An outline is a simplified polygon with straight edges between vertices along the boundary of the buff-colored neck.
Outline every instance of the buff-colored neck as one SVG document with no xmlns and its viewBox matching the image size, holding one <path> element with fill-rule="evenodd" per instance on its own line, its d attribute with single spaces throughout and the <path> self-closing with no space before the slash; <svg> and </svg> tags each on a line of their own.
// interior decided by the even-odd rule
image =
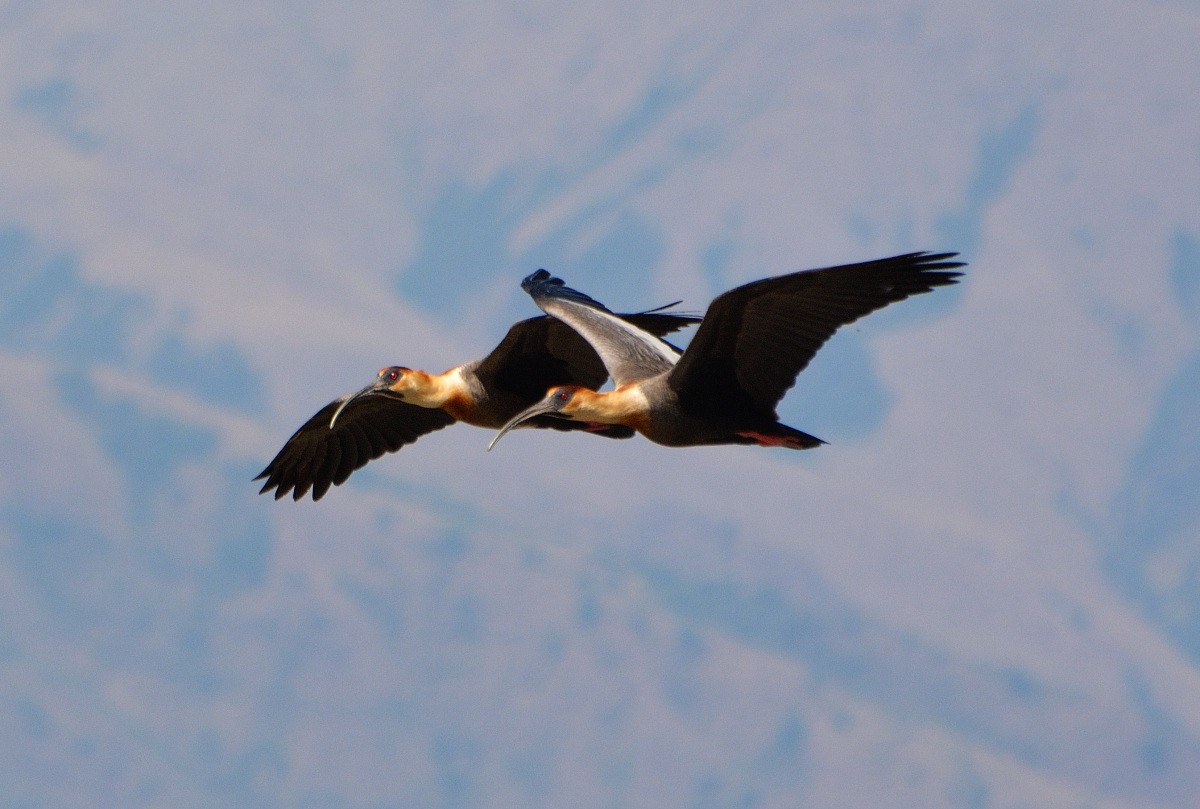
<svg viewBox="0 0 1200 809">
<path fill-rule="evenodd" d="M 442 408 L 452 400 L 461 398 L 469 394 L 459 368 L 455 367 L 441 374 L 434 375 L 418 370 L 409 370 L 390 388 L 403 396 L 404 401 L 426 408 Z"/>
<path fill-rule="evenodd" d="M 569 405 L 563 410 L 575 420 L 600 423 L 625 425 L 638 428 L 646 418 L 649 409 L 648 400 L 638 385 L 626 385 L 611 391 L 597 392 L 581 388 L 576 390 Z"/>
</svg>

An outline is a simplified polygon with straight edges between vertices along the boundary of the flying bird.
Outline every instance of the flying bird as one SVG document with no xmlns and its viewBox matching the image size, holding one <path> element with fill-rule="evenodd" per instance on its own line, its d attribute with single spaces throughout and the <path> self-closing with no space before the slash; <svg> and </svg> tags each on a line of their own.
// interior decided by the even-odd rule
<svg viewBox="0 0 1200 809">
<path fill-rule="evenodd" d="M 375 381 L 357 392 L 345 394 L 322 408 L 298 429 L 255 480 L 266 479 L 259 494 L 273 490 L 277 500 L 291 492 L 294 500 L 300 500 L 311 488 L 313 500 L 320 500 L 332 485 L 341 485 L 352 473 L 370 461 L 412 443 L 424 435 L 460 421 L 480 427 L 499 428 L 518 412 L 541 399 L 549 387 L 565 384 L 594 388 L 604 385 L 608 375 L 598 354 L 577 332 L 563 322 L 543 315 L 515 323 L 500 343 L 483 359 L 458 365 L 439 375 L 395 365 L 380 370 Z M 658 338 L 700 321 L 698 316 L 663 312 L 679 302 L 640 313 L 611 315 L 630 327 Z M 582 430 L 613 438 L 629 438 L 635 433 L 630 427 L 532 416 L 532 426 L 562 430 Z"/>
<path fill-rule="evenodd" d="M 659 338 L 613 314 L 601 304 L 540 269 L 523 280 L 522 286 L 544 312 L 571 325 L 595 348 L 613 379 L 614 389 L 603 393 L 577 383 L 554 386 L 540 401 L 514 416 L 493 438 L 488 450 L 509 430 L 527 420 L 552 416 L 586 423 L 628 426 L 658 444 L 674 447 L 728 444 L 743 444 L 808 449 L 826 442 L 778 421 L 776 405 L 823 344 L 841 327 L 896 301 L 956 282 L 964 262 L 951 261 L 958 253 L 915 252 L 867 262 L 797 272 L 752 282 L 725 292 L 711 302 L 691 343 L 682 353 Z"/>
</svg>

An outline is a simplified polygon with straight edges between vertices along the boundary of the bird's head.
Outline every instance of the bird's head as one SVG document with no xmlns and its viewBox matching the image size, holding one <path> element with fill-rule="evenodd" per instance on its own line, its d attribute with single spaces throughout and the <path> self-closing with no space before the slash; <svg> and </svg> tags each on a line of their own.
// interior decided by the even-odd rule
<svg viewBox="0 0 1200 809">
<path fill-rule="evenodd" d="M 358 391 L 345 397 L 330 419 L 329 428 L 333 428 L 339 416 L 348 405 L 362 397 L 372 395 L 386 395 L 404 400 L 405 391 L 411 389 L 413 370 L 400 366 L 390 366 L 379 370 L 375 381 Z"/>
<path fill-rule="evenodd" d="M 413 370 L 402 366 L 389 366 L 378 371 L 376 381 L 365 390 L 381 393 L 387 393 L 403 399 L 405 394 L 412 391 L 415 381 Z"/>
<path fill-rule="evenodd" d="M 501 428 L 488 446 L 488 451 L 509 431 L 538 416 L 545 415 L 571 420 L 575 419 L 579 400 L 584 389 L 573 386 L 557 386 L 550 389 L 542 400 L 516 415 Z"/>
</svg>

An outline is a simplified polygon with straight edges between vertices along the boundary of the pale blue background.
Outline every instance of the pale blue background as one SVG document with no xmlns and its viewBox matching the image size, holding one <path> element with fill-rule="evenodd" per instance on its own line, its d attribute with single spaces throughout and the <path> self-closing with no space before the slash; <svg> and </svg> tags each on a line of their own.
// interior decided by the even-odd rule
<svg viewBox="0 0 1200 809">
<path fill-rule="evenodd" d="M 0 13 L 0 807 L 1194 807 L 1200 791 L 1200 43 L 1200 10 L 1194 2 L 621 4 L 471 6 L 292 3 L 8 3 Z M 261 499 L 250 479 L 314 410 L 392 362 L 437 371 L 486 353 L 513 320 L 536 313 L 517 281 L 542 265 L 617 309 L 645 308 L 680 298 L 695 312 L 726 287 L 769 274 L 917 249 L 959 249 L 972 264 L 964 284 L 880 313 L 837 336 L 781 404 L 783 419 L 832 442 L 809 454 L 751 448 L 668 450 L 644 442 L 518 431 L 487 455 L 488 431 L 457 426 L 371 465 L 317 504 Z"/>
</svg>

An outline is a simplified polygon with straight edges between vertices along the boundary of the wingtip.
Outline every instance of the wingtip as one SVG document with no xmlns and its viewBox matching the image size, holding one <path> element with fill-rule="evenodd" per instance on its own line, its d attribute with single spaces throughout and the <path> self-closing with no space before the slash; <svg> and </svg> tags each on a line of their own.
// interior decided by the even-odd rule
<svg viewBox="0 0 1200 809">
<path fill-rule="evenodd" d="M 928 286 L 928 291 L 939 286 L 945 286 L 957 284 L 964 273 L 955 271 L 961 268 L 968 267 L 967 262 L 950 260 L 959 256 L 958 252 L 941 252 L 923 251 L 905 256 L 913 261 L 913 269 L 917 272 L 917 276 Z"/>
<path fill-rule="evenodd" d="M 521 288 L 528 293 L 534 285 L 542 282 L 558 280 L 561 285 L 561 279 L 554 279 L 548 271 L 544 269 L 539 269 L 524 278 L 521 282 Z"/>
<path fill-rule="evenodd" d="M 536 300 L 540 298 L 553 298 L 574 301 L 607 312 L 611 312 L 604 304 L 579 291 L 567 286 L 561 278 L 552 275 L 544 269 L 540 269 L 525 278 L 521 283 L 522 289 Z"/>
<path fill-rule="evenodd" d="M 635 315 L 661 315 L 665 317 L 678 319 L 680 322 L 693 323 L 697 323 L 703 320 L 703 314 L 692 311 L 678 311 L 666 312 L 683 303 L 682 299 L 666 304 L 632 314 Z M 618 316 L 626 319 L 632 315 L 622 314 Z"/>
<path fill-rule="evenodd" d="M 286 496 L 293 489 L 281 481 L 273 479 L 268 479 L 260 489 L 258 493 L 260 496 L 266 494 L 271 494 L 276 502 Z"/>
<path fill-rule="evenodd" d="M 681 304 L 682 303 L 682 299 L 669 303 L 660 306 L 635 313 L 636 314 L 650 314 L 661 313 L 665 310 L 670 309 Z"/>
<path fill-rule="evenodd" d="M 919 260 L 922 270 L 949 270 L 969 265 L 964 261 L 951 261 L 960 255 L 957 251 L 941 252 L 923 251 L 913 255 Z M 963 273 L 954 273 L 956 277 Z"/>
</svg>

